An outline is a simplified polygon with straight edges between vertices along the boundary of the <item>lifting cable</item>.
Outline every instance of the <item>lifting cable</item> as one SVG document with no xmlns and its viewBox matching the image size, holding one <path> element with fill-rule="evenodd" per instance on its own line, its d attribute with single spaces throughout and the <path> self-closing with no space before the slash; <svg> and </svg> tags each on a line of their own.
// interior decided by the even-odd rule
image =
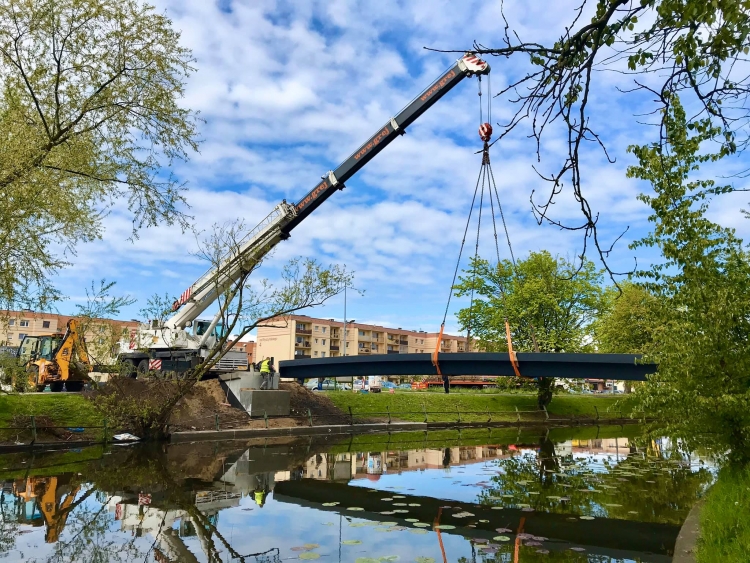
<svg viewBox="0 0 750 563">
<path fill-rule="evenodd" d="M 476 286 L 479 242 L 485 185 L 489 196 L 497 260 L 500 265 L 500 256 L 494 207 L 496 201 L 502 222 L 513 266 L 514 273 L 517 277 L 518 272 L 507 226 L 490 162 L 489 151 L 489 143 L 492 134 L 491 119 L 491 95 L 488 78 L 487 114 L 488 122 L 483 122 L 481 75 L 479 81 L 479 91 L 480 121 L 479 134 L 484 144 L 482 151 L 482 161 L 469 212 L 460 249 L 440 330 L 435 349 L 432 355 L 432 363 L 435 367 L 438 375 L 443 376 L 439 364 L 439 354 L 447 316 L 459 267 L 478 193 L 479 193 L 479 204 L 475 250 L 467 325 L 467 334 L 466 351 L 470 352 L 471 342 L 471 327 L 473 314 L 474 290 Z M 505 290 L 501 283 L 500 289 L 505 315 L 506 337 L 510 362 L 517 377 L 521 377 L 516 353 L 513 349 L 510 326 L 507 317 L 507 307 Z M 535 350 L 539 352 L 532 324 L 531 329 Z"/>
</svg>

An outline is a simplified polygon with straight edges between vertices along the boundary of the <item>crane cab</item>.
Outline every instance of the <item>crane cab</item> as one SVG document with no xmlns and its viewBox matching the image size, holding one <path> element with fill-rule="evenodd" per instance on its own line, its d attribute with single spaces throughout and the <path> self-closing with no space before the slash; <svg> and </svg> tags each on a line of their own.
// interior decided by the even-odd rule
<svg viewBox="0 0 750 563">
<path fill-rule="evenodd" d="M 208 320 L 198 320 L 193 323 L 193 335 L 196 337 L 203 337 L 209 329 L 212 321 Z M 225 328 L 223 323 L 217 323 L 212 332 L 209 338 L 213 337 L 215 342 L 217 341 L 225 335 Z"/>
</svg>

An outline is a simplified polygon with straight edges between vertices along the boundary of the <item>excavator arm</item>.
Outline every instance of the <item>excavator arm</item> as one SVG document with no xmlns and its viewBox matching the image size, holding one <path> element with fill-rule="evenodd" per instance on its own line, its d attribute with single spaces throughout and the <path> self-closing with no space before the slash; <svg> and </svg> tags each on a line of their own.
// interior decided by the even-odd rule
<svg viewBox="0 0 750 563">
<path fill-rule="evenodd" d="M 176 313 L 164 323 L 169 330 L 185 328 L 213 303 L 220 294 L 239 278 L 242 272 L 252 268 L 282 240 L 289 238 L 290 232 L 336 191 L 344 188 L 344 182 L 352 177 L 410 125 L 465 77 L 490 73 L 490 65 L 472 53 L 467 53 L 395 116 L 390 119 L 371 137 L 334 170 L 328 172 L 316 186 L 296 204 L 292 205 L 283 202 L 244 238 L 236 250 L 215 268 L 209 270 L 180 295 L 171 308 Z M 218 315 L 211 324 L 212 331 L 218 319 Z"/>
<path fill-rule="evenodd" d="M 60 380 L 66 381 L 70 378 L 71 370 L 71 364 L 76 356 L 79 363 L 89 372 L 93 371 L 93 367 L 83 337 L 80 333 L 78 323 L 75 319 L 70 319 L 67 324 L 67 329 L 62 341 L 55 355 L 55 359 L 59 367 Z"/>
</svg>

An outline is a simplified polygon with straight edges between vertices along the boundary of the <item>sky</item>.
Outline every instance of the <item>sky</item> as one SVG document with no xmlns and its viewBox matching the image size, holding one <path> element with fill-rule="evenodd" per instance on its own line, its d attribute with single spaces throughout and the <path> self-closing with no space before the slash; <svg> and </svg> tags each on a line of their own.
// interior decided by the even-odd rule
<svg viewBox="0 0 750 563">
<path fill-rule="evenodd" d="M 168 15 L 195 56 L 197 72 L 188 80 L 183 105 L 200 112 L 201 151 L 171 170 L 187 187 L 186 197 L 194 228 L 204 231 L 240 218 L 251 229 L 283 199 L 294 203 L 444 71 L 459 57 L 423 48 L 464 49 L 476 42 L 499 46 L 504 26 L 498 1 L 384 0 L 373 1 L 159 0 L 153 3 Z M 299 256 L 315 258 L 324 264 L 342 264 L 354 272 L 357 291 L 347 291 L 347 319 L 414 330 L 439 331 L 480 164 L 479 107 L 475 77 L 459 84 L 318 209 L 279 246 L 255 275 L 274 281 L 287 260 Z M 593 123 L 616 162 L 610 164 L 599 149 L 586 148 L 582 162 L 583 188 L 599 218 L 601 235 L 607 245 L 628 228 L 609 259 L 614 270 L 626 271 L 659 258 L 652 252 L 627 248 L 648 231 L 648 210 L 635 196 L 649 187 L 625 176 L 625 168 L 634 161 L 626 151 L 628 144 L 652 141 L 656 131 L 643 116 L 654 107 L 648 97 L 621 93 L 633 80 L 620 74 L 600 72 L 591 101 Z M 117 281 L 114 293 L 134 297 L 138 302 L 122 311 L 120 318 L 136 318 L 151 294 L 178 296 L 209 266 L 195 256 L 196 236 L 167 226 L 143 230 L 136 241 L 130 240 L 131 218 L 126 208 L 115 208 L 106 220 L 103 240 L 80 246 L 72 268 L 64 270 L 56 283 L 68 298 L 58 306 L 61 313 L 73 313 L 93 280 Z M 517 258 L 542 249 L 572 259 L 583 249 L 580 235 L 535 222 L 529 201 L 550 189 L 536 174 L 554 172 L 566 150 L 562 129 L 553 126 L 542 142 L 540 163 L 527 126 L 492 146 L 493 168 Z M 526 41 L 550 42 L 571 21 L 576 3 L 506 1 L 504 11 L 512 27 Z M 750 207 L 744 194 L 733 194 L 712 205 L 711 217 L 750 236 L 741 208 Z M 489 57 L 493 93 L 521 75 L 526 61 Z M 573 225 L 582 219 L 567 188 L 554 206 L 555 218 Z M 322 318 L 344 319 L 344 298 L 340 296 L 303 313 Z M 496 252 L 486 214 L 479 254 L 492 259 Z M 497 98 L 492 105 L 493 125 L 509 118 L 515 108 Z M 446 332 L 457 334 L 456 312 L 468 301 L 454 298 L 446 322 Z M 723 161 L 720 175 L 740 168 L 741 159 Z M 471 235 L 460 266 L 466 267 L 475 245 Z M 500 244 L 501 258 L 508 258 L 507 244 Z"/>
</svg>

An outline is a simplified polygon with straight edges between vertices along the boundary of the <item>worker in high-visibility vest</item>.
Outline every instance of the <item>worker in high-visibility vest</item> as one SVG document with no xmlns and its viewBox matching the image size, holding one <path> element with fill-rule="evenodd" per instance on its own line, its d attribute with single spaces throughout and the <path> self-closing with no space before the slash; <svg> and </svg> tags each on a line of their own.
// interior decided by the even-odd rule
<svg viewBox="0 0 750 563">
<path fill-rule="evenodd" d="M 260 368 L 260 373 L 263 379 L 260 388 L 262 390 L 270 389 L 271 385 L 272 364 L 270 358 L 265 358 L 261 361 Z"/>
</svg>

